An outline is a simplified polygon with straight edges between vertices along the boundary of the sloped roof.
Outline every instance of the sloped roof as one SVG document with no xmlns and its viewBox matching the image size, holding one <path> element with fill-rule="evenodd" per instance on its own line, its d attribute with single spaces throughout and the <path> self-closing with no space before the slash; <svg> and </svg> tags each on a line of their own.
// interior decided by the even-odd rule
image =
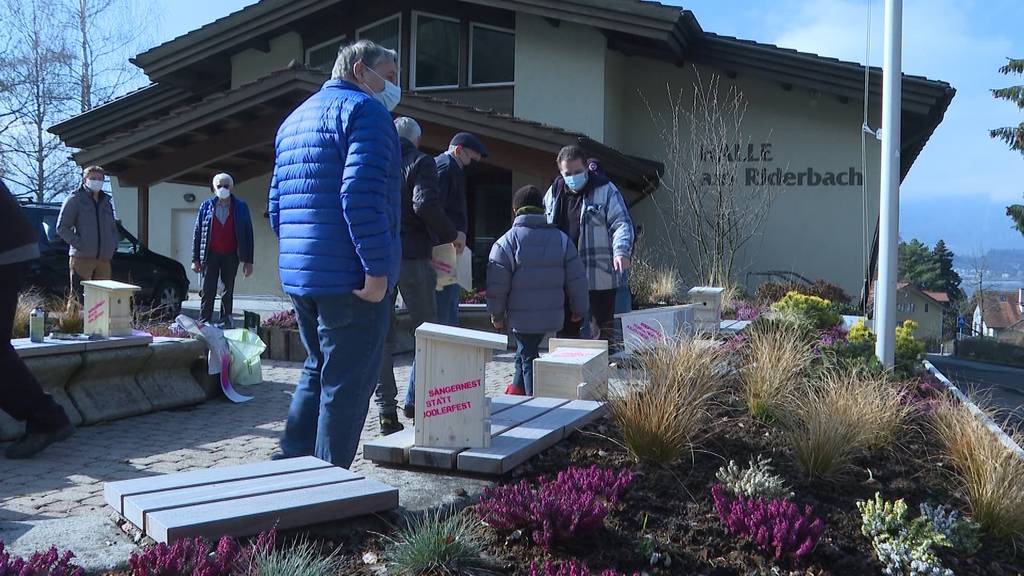
<svg viewBox="0 0 1024 576">
<path fill-rule="evenodd" d="M 1000 330 L 1007 329 L 1022 322 L 1022 316 L 1019 291 L 990 291 L 983 294 L 983 322 L 989 328 Z"/>
</svg>

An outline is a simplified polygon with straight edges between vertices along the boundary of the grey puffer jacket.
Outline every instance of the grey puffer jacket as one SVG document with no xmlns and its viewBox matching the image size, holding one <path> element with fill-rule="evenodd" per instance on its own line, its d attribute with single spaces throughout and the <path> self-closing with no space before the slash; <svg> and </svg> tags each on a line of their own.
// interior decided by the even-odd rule
<svg viewBox="0 0 1024 576">
<path fill-rule="evenodd" d="M 100 192 L 97 202 L 93 200 L 91 191 L 82 186 L 65 200 L 58 217 L 57 232 L 62 239 L 70 245 L 70 256 L 111 261 L 120 238 L 112 199 L 108 194 Z"/>
<path fill-rule="evenodd" d="M 549 223 L 543 213 L 517 216 L 511 229 L 495 242 L 490 252 L 487 275 L 487 308 L 492 317 L 505 319 L 506 325 L 519 333 L 541 334 L 559 331 L 563 327 L 566 295 L 573 314 L 584 318 L 588 312 L 589 296 L 585 271 L 576 249 L 568 236 Z"/>
</svg>

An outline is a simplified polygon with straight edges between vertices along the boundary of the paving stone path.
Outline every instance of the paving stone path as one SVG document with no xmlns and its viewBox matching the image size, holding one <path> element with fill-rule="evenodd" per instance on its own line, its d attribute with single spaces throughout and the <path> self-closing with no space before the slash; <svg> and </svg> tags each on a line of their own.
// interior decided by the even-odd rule
<svg viewBox="0 0 1024 576">
<path fill-rule="evenodd" d="M 35 459 L 24 461 L 0 460 L 0 521 L 28 521 L 89 515 L 104 511 L 103 482 L 267 460 L 275 449 L 284 426 L 291 393 L 299 380 L 300 364 L 264 361 L 264 384 L 242 389 L 244 393 L 256 396 L 251 402 L 235 405 L 221 399 L 190 408 L 162 412 L 79 429 L 71 439 L 51 447 Z M 513 377 L 513 354 L 501 354 L 487 365 L 488 394 L 501 393 Z M 372 401 L 362 436 L 363 442 L 379 435 L 378 411 Z M 403 395 L 412 359 L 412 355 L 396 358 L 396 379 Z M 371 477 L 378 475 L 374 465 L 362 459 L 361 449 L 352 468 Z"/>
</svg>

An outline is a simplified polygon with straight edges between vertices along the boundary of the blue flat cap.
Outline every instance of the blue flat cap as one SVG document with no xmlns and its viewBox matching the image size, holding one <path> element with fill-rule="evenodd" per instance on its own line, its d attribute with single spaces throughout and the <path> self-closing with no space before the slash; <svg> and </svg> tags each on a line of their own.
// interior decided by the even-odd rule
<svg viewBox="0 0 1024 576">
<path fill-rule="evenodd" d="M 461 146 L 477 152 L 484 158 L 488 157 L 488 153 L 485 147 L 478 137 L 468 132 L 460 132 L 455 135 L 450 142 L 450 146 Z"/>
</svg>

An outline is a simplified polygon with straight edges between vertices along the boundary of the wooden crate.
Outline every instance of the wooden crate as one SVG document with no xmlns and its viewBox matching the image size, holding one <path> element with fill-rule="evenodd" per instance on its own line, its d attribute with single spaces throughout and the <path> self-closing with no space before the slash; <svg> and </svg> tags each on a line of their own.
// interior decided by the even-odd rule
<svg viewBox="0 0 1024 576">
<path fill-rule="evenodd" d="M 104 498 L 108 505 L 157 542 L 169 543 L 183 538 L 202 537 L 215 540 L 223 535 L 246 536 L 274 528 L 289 529 L 390 510 L 398 506 L 398 490 L 313 457 L 298 458 L 150 477 L 104 484 Z"/>
<path fill-rule="evenodd" d="M 426 323 L 416 328 L 416 431 L 415 444 L 420 447 L 449 448 L 487 447 L 490 441 L 490 411 L 485 392 L 485 368 L 495 349 L 506 350 L 509 338 L 505 335 Z"/>
<path fill-rule="evenodd" d="M 694 331 L 695 313 L 695 306 L 691 304 L 644 309 L 616 315 L 622 322 L 622 329 L 625 355 L 630 356 L 638 352 L 664 342 L 683 336 L 692 335 Z"/>
<path fill-rule="evenodd" d="M 714 334 L 719 331 L 721 323 L 722 298 L 725 289 L 716 287 L 694 287 L 687 292 L 690 303 L 695 306 L 694 326 L 697 332 L 708 334 Z"/>
<path fill-rule="evenodd" d="M 131 302 L 132 294 L 141 287 L 114 281 L 83 281 L 85 296 L 85 306 L 83 311 L 84 321 L 84 333 L 106 337 L 117 337 L 128 336 L 132 334 Z"/>
<path fill-rule="evenodd" d="M 556 339 L 549 340 L 549 353 L 534 361 L 534 396 L 570 399 L 601 400 L 607 397 L 608 372 L 609 362 L 607 341 L 599 340 Z"/>
</svg>

